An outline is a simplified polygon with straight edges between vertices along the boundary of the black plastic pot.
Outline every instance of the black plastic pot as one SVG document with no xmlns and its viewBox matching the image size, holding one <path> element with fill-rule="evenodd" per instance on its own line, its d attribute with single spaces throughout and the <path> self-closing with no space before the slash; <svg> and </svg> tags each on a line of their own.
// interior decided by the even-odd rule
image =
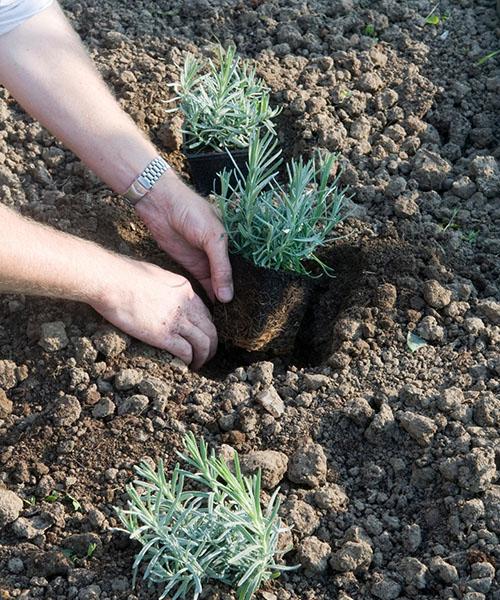
<svg viewBox="0 0 500 600">
<path fill-rule="evenodd" d="M 227 304 L 216 304 L 214 311 L 214 321 L 220 340 L 226 344 L 250 351 L 263 351 L 278 355 L 287 355 L 293 352 L 296 338 L 317 280 L 289 272 L 279 271 L 258 267 L 249 261 L 237 255 L 231 255 L 235 293 L 234 300 Z"/>
<path fill-rule="evenodd" d="M 207 152 L 190 153 L 184 148 L 184 152 L 187 159 L 193 183 L 197 192 L 205 196 L 211 193 L 220 193 L 220 180 L 216 175 L 225 168 L 228 170 L 234 169 L 234 164 L 227 152 L 217 152 L 213 151 Z M 248 158 L 248 149 L 230 151 L 231 155 L 245 177 L 248 172 L 247 164 Z M 234 183 L 234 176 L 232 183 Z"/>
</svg>

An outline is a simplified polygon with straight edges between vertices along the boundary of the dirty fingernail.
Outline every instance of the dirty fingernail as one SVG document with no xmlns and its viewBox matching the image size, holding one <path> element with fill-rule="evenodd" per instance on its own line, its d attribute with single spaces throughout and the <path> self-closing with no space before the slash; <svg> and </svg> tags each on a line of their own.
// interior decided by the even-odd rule
<svg viewBox="0 0 500 600">
<path fill-rule="evenodd" d="M 228 287 L 224 287 L 218 288 L 218 294 L 217 294 L 220 301 L 224 302 L 228 302 L 232 300 L 233 296 L 233 287 L 231 286 L 226 286 Z"/>
</svg>

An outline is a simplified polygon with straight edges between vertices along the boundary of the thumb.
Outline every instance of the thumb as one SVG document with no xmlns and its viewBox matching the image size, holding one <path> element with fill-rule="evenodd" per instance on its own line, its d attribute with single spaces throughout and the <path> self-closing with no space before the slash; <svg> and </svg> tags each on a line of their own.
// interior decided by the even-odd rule
<svg viewBox="0 0 500 600">
<path fill-rule="evenodd" d="M 234 293 L 231 264 L 229 260 L 228 249 L 227 236 L 225 232 L 218 232 L 214 236 L 209 239 L 206 245 L 205 250 L 210 264 L 210 268 L 212 287 L 216 296 L 219 301 L 226 303 L 232 300 Z"/>
</svg>

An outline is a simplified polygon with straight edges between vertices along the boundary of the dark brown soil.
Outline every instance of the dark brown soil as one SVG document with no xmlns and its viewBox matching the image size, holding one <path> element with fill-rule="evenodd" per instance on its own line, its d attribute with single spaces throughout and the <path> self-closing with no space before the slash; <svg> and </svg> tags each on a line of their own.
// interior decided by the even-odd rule
<svg viewBox="0 0 500 600">
<path fill-rule="evenodd" d="M 494 0 L 444 0 L 438 5 L 439 25 L 424 22 L 436 3 L 425 0 L 254 1 L 214 0 L 156 1 L 86 0 L 63 3 L 104 77 L 128 112 L 158 145 L 171 150 L 166 157 L 182 171 L 180 118 L 163 112 L 186 51 L 205 52 L 210 42 L 235 43 L 240 53 L 253 61 L 272 89 L 273 101 L 283 105 L 278 131 L 287 156 L 323 149 L 340 152 L 344 170 L 342 182 L 352 187 L 351 215 L 338 230 L 342 236 L 324 254 L 337 276 L 318 287 L 291 358 L 222 350 L 201 373 L 192 373 L 168 355 L 127 339 L 127 349 L 112 358 L 95 350 L 103 323 L 93 311 L 82 305 L 13 296 L 0 297 L 0 495 L 6 487 L 24 501 L 19 520 L 0 530 L 0 598 L 152 600 L 160 595 L 140 582 L 131 590 L 131 566 L 135 548 L 118 532 L 114 506 L 122 506 L 133 466 L 143 457 L 172 464 L 185 430 L 192 430 L 218 448 L 226 443 L 245 455 L 255 450 L 276 450 L 290 459 L 280 483 L 284 517 L 291 526 L 295 550 L 286 560 L 310 567 L 285 575 L 264 589 L 264 600 L 500 599 L 499 551 L 500 291 L 499 56 L 479 65 L 477 61 L 498 48 L 499 27 Z M 0 200 L 32 217 L 124 253 L 170 266 L 132 213 L 50 135 L 23 113 L 6 91 L 0 90 Z M 42 323 L 63 321 L 69 343 L 51 354 L 38 345 Z M 93 556 L 68 559 L 60 551 L 75 542 L 72 534 L 83 534 L 79 544 L 99 543 Z M 284 411 L 266 409 L 259 397 L 271 385 L 284 403 Z M 406 340 L 413 331 L 427 343 L 412 353 Z M 236 598 L 231 591 L 210 587 L 206 598 Z M 301 475 L 295 465 L 314 462 Z M 48 528 L 33 529 L 39 515 Z M 77 511 L 68 494 L 82 505 Z"/>
</svg>

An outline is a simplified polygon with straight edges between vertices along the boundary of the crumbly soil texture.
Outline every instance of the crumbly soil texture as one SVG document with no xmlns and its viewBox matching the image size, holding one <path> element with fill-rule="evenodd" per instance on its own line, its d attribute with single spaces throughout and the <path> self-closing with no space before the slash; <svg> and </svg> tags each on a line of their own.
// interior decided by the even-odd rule
<svg viewBox="0 0 500 600">
<path fill-rule="evenodd" d="M 212 42 L 234 43 L 271 87 L 273 102 L 284 106 L 277 127 L 286 156 L 326 149 L 341 154 L 343 184 L 351 186 L 350 214 L 325 256 L 337 275 L 320 289 L 306 319 L 295 354 L 287 358 L 221 352 L 205 370 L 193 374 L 181 363 L 108 327 L 91 309 L 81 305 L 7 295 L 0 298 L 0 598 L 133 600 L 158 598 L 159 592 L 140 581 L 132 589 L 131 568 L 136 546 L 114 528 L 119 525 L 113 508 L 126 502 L 125 488 L 138 461 L 164 459 L 170 468 L 185 431 L 191 430 L 224 452 L 239 451 L 248 472 L 262 465 L 268 492 L 281 485 L 282 515 L 290 527 L 295 549 L 285 559 L 303 566 L 266 585 L 258 596 L 266 600 L 393 599 L 499 600 L 500 596 L 500 498 L 498 433 L 500 424 L 500 282 L 499 56 L 480 61 L 498 47 L 499 24 L 495 0 L 442 0 L 427 24 L 426 17 L 437 4 L 426 0 L 248 0 L 143 0 L 131 3 L 120 0 L 66 0 L 65 10 L 122 105 L 183 173 L 181 117 L 164 112 L 186 51 L 208 53 Z M 133 213 L 42 127 L 27 116 L 4 89 L 0 91 L 0 200 L 36 219 L 123 253 L 169 266 Z M 235 593 L 221 586 L 208 585 L 204 598 L 235 599 Z"/>
</svg>

